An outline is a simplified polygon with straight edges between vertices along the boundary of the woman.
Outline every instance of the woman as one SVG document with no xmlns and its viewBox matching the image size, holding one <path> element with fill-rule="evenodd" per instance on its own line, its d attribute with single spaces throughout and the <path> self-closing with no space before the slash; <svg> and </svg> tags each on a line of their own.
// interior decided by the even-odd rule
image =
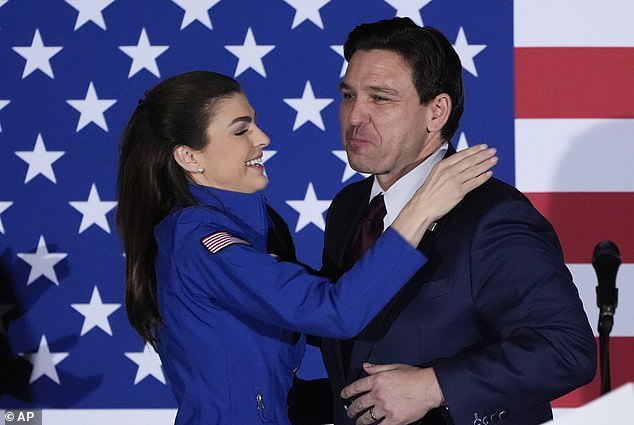
<svg viewBox="0 0 634 425">
<path fill-rule="evenodd" d="M 485 182 L 495 161 L 493 150 L 478 147 L 456 155 L 436 168 L 417 196 L 368 253 L 335 285 L 293 262 L 294 254 L 288 229 L 259 192 L 268 184 L 262 164 L 262 150 L 270 141 L 255 123 L 255 113 L 235 80 L 213 72 L 193 72 L 172 77 L 148 91 L 133 114 L 122 137 L 119 168 L 117 221 L 126 253 L 126 303 L 129 320 L 143 338 L 157 349 L 179 405 L 176 424 L 250 424 L 263 422 L 288 423 L 286 397 L 305 348 L 298 332 L 341 338 L 356 336 L 427 259 L 415 248 L 427 227 L 454 206 L 467 192 Z"/>
</svg>

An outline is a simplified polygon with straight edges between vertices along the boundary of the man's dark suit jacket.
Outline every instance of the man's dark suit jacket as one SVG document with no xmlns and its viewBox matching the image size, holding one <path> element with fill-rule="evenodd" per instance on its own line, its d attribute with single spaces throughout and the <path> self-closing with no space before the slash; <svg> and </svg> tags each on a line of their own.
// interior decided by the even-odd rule
<svg viewBox="0 0 634 425">
<path fill-rule="evenodd" d="M 335 424 L 352 424 L 345 414 L 344 406 L 339 394 L 342 388 L 363 376 L 362 363 L 366 361 L 377 364 L 401 363 L 434 368 L 446 400 L 446 409 L 436 409 L 422 423 L 443 423 L 452 419 L 456 425 L 484 424 L 494 422 L 504 425 L 540 424 L 552 417 L 549 401 L 591 380 L 596 372 L 596 343 L 571 275 L 565 265 L 560 245 L 552 226 L 531 204 L 527 198 L 512 186 L 493 178 L 466 196 L 453 210 L 438 222 L 434 231 L 426 233 L 419 247 L 430 259 L 396 297 L 354 341 L 350 371 L 345 372 L 341 359 L 340 340 L 322 340 L 322 353 L 332 388 Z M 351 261 L 348 257 L 351 239 L 364 206 L 368 204 L 373 176 L 344 188 L 332 202 L 327 217 L 322 271 L 334 279 L 351 267 Z M 456 151 L 450 146 L 447 155 Z"/>
</svg>

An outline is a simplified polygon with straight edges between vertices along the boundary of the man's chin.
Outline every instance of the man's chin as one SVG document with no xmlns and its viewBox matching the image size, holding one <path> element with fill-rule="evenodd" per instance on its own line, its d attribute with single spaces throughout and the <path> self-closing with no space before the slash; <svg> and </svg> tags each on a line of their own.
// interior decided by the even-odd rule
<svg viewBox="0 0 634 425">
<path fill-rule="evenodd" d="M 365 154 L 360 150 L 353 150 L 347 149 L 347 158 L 349 166 L 354 170 L 361 173 L 371 173 L 374 168 L 372 158 Z"/>
</svg>

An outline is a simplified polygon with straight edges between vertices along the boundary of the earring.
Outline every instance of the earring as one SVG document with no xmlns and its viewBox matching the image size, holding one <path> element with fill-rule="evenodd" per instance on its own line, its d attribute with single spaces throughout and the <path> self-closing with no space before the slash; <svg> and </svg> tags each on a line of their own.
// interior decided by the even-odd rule
<svg viewBox="0 0 634 425">
<path fill-rule="evenodd" d="M 201 174 L 203 174 L 205 172 L 204 168 L 200 167 L 199 166 L 196 170 L 196 173 Z"/>
</svg>

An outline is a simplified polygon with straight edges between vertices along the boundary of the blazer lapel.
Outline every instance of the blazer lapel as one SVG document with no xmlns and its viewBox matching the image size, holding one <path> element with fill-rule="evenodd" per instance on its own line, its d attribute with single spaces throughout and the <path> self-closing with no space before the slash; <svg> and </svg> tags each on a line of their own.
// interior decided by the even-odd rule
<svg viewBox="0 0 634 425">
<path fill-rule="evenodd" d="M 411 285 L 407 285 L 362 332 L 354 341 L 351 356 L 351 367 L 346 377 L 347 385 L 360 378 L 364 373 L 362 366 L 370 357 L 375 344 L 385 333 L 392 322 L 399 314 L 392 310 L 399 310 L 404 301 L 401 298 L 409 300 L 417 293 L 419 284 L 417 282 L 415 288 Z M 425 233 L 418 246 L 417 249 L 429 257 L 433 245 L 446 223 L 446 215 L 437 221 L 433 227 Z M 457 152 L 450 143 L 443 159 Z M 356 218 L 352 228 L 355 229 L 362 211 L 362 209 L 357 212 Z M 349 249 L 352 236 L 355 233 L 351 231 L 346 244 L 346 250 Z M 368 185 L 367 190 L 365 193 L 366 202 L 372 185 Z M 340 346 L 338 349 L 339 361 L 341 361 Z"/>
<path fill-rule="evenodd" d="M 373 177 L 369 177 L 359 183 L 359 190 L 356 190 L 347 201 L 347 205 L 350 206 L 345 212 L 345 216 L 341 217 L 333 227 L 335 233 L 343 236 L 337 248 L 335 262 L 337 270 L 342 274 L 354 265 L 355 260 L 350 257 L 350 250 L 358 223 L 364 211 L 364 207 L 369 201 L 369 197 L 373 181 Z M 341 340 L 337 339 L 324 339 L 322 342 L 322 347 L 327 346 L 326 350 L 329 351 L 333 361 L 332 364 L 336 366 L 334 373 L 338 376 L 339 382 L 346 383 L 346 368 L 343 363 L 342 354 L 342 347 Z"/>
<path fill-rule="evenodd" d="M 355 233 L 366 206 L 369 202 L 369 197 L 373 182 L 373 177 L 369 177 L 360 183 L 360 190 L 356 191 L 349 201 L 349 205 L 353 205 L 353 209 L 350 209 L 346 217 L 340 222 L 338 231 L 345 236 L 339 250 L 337 261 L 338 270 L 349 270 L 357 260 L 350 257 L 351 248 Z"/>
</svg>

